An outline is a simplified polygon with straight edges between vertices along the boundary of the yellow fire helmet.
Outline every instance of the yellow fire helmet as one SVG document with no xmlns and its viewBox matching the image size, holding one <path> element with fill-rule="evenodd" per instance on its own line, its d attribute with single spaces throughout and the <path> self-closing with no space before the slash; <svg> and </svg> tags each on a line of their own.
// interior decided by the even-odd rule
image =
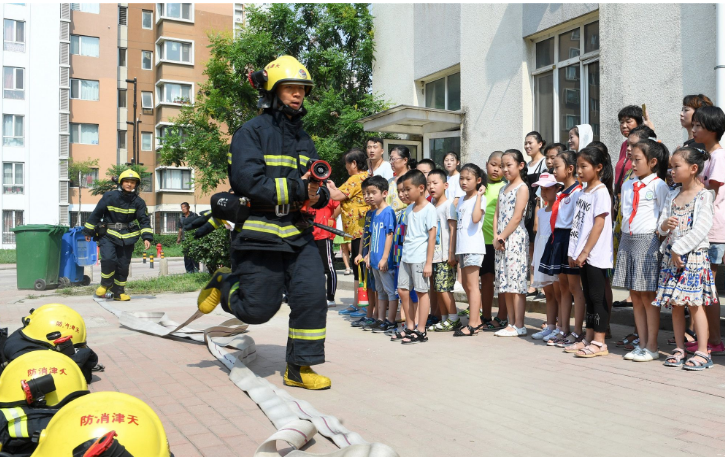
<svg viewBox="0 0 725 457">
<path fill-rule="evenodd" d="M 120 184 L 124 179 L 135 180 L 137 184 L 137 185 L 141 183 L 141 179 L 138 173 L 131 169 L 127 169 L 120 174 L 118 178 L 118 183 Z"/>
<path fill-rule="evenodd" d="M 0 376 L 0 407 L 27 405 L 57 407 L 77 397 L 88 393 L 87 383 L 78 365 L 68 356 L 52 350 L 41 350 L 27 353 L 10 362 Z"/>
<path fill-rule="evenodd" d="M 278 84 L 282 84 L 286 83 L 304 85 L 306 94 L 308 96 L 314 84 L 308 70 L 294 57 L 287 55 L 283 55 L 268 64 L 264 69 L 267 77 L 263 89 L 269 92 L 274 92 Z"/>
<path fill-rule="evenodd" d="M 25 337 L 42 343 L 52 348 L 54 340 L 64 337 L 69 337 L 75 347 L 81 347 L 86 345 L 86 327 L 83 319 L 80 314 L 71 308 L 65 305 L 57 303 L 53 303 L 44 305 L 30 312 L 23 320 L 24 327 L 21 331 Z"/>
<path fill-rule="evenodd" d="M 38 446 L 31 457 L 102 457 L 119 455 L 137 457 L 171 457 L 167 436 L 158 415 L 144 402 L 133 396 L 118 392 L 96 392 L 75 400 L 64 407 L 55 415 L 40 436 Z"/>
</svg>

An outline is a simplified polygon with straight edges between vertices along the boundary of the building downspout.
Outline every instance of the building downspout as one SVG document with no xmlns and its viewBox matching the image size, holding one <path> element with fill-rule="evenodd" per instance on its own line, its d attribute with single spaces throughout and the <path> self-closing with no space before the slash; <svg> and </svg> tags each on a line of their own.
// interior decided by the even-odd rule
<svg viewBox="0 0 725 457">
<path fill-rule="evenodd" d="M 716 93 L 715 106 L 725 106 L 725 5 L 718 3 L 716 6 L 716 62 L 715 71 Z"/>
</svg>

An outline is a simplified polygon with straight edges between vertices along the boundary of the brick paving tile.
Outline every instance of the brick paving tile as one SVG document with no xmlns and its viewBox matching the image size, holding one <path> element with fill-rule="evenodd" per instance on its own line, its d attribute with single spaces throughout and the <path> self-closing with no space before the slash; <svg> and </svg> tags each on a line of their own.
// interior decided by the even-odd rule
<svg viewBox="0 0 725 457">
<path fill-rule="evenodd" d="M 582 360 L 529 338 L 498 338 L 487 332 L 470 338 L 453 338 L 450 333 L 429 333 L 429 343 L 406 346 L 391 342 L 388 337 L 351 328 L 348 320 L 336 314 L 342 306 L 328 310 L 326 364 L 315 368 L 332 379 L 333 389 L 321 392 L 286 388 L 291 395 L 310 402 L 318 411 L 338 417 L 346 427 L 371 442 L 390 444 L 401 456 L 484 455 L 528 456 L 541 451 L 559 456 L 664 455 L 715 456 L 725 454 L 725 418 L 722 406 L 725 395 L 725 357 L 714 359 L 716 367 L 703 373 L 690 373 L 661 366 L 664 359 L 648 364 L 622 361 L 625 351 L 614 343 L 632 330 L 630 325 L 611 325 L 615 338 L 607 341 L 611 356 Z M 118 320 L 87 297 L 51 297 L 4 305 L 0 314 L 0 325 L 14 330 L 30 308 L 51 302 L 62 302 L 79 311 L 87 319 L 108 323 L 101 328 L 89 327 L 89 343 L 107 369 L 94 375 L 91 391 L 118 390 L 140 397 L 159 414 L 176 457 L 223 456 L 248 456 L 275 431 L 272 424 L 250 398 L 229 381 L 227 370 L 210 355 L 203 344 L 175 339 L 163 339 L 135 332 L 119 325 Z M 257 358 L 248 368 L 274 385 L 282 388 L 289 307 L 283 305 L 277 315 L 267 324 L 249 327 L 257 345 Z M 181 322 L 195 310 L 195 293 L 139 298 L 117 306 L 130 311 L 166 311 L 171 319 Z M 304 449 L 313 453 L 327 453 L 337 448 L 319 434 Z M 192 325 L 197 328 L 215 325 L 229 318 L 219 308 Z M 544 316 L 530 312 L 527 316 L 530 336 Z M 665 355 L 673 349 L 665 344 L 672 332 L 660 331 L 660 350 Z M 338 291 L 338 303 L 350 304 L 351 291 Z"/>
</svg>

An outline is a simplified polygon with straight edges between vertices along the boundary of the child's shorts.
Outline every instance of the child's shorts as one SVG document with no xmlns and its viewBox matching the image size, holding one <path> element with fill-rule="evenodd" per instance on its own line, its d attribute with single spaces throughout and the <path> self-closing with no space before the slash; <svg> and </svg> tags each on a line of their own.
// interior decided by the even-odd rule
<svg viewBox="0 0 725 457">
<path fill-rule="evenodd" d="M 723 263 L 723 258 L 725 255 L 725 243 L 711 243 L 708 252 L 711 264 L 719 265 Z"/>
<path fill-rule="evenodd" d="M 376 283 L 375 277 L 372 269 L 368 269 L 366 275 L 367 273 L 367 288 L 371 291 L 373 292 L 377 292 Z"/>
<path fill-rule="evenodd" d="M 423 276 L 424 262 L 416 263 L 411 263 L 401 262 L 399 267 L 398 286 L 399 289 L 408 290 L 412 289 L 421 293 L 427 293 L 429 290 L 428 280 Z"/>
<path fill-rule="evenodd" d="M 468 254 L 458 254 L 458 261 L 461 267 L 461 268 L 473 266 L 480 268 L 483 262 L 484 258 L 484 254 L 477 254 L 472 253 Z"/>
<path fill-rule="evenodd" d="M 484 247 L 486 247 L 486 254 L 484 255 L 483 262 L 481 267 L 480 274 L 482 276 L 485 274 L 495 274 L 495 251 L 492 244 L 488 244 Z"/>
<path fill-rule="evenodd" d="M 378 300 L 385 300 L 387 295 L 387 301 L 393 301 L 397 300 L 394 279 L 394 272 L 390 270 L 386 271 L 381 271 L 377 269 L 373 269 L 372 273 L 376 286 Z"/>
<path fill-rule="evenodd" d="M 433 263 L 433 289 L 437 292 L 453 292 L 456 276 L 456 269 L 447 262 Z"/>
</svg>

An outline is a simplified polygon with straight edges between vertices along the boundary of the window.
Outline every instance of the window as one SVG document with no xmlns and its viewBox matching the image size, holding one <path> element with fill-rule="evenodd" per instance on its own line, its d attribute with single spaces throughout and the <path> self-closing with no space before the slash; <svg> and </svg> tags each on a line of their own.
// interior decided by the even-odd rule
<svg viewBox="0 0 725 457">
<path fill-rule="evenodd" d="M 125 130 L 119 130 L 118 133 L 118 139 L 117 143 L 118 143 L 117 147 L 120 149 L 125 149 L 127 148 L 126 144 L 127 138 L 127 131 Z"/>
<path fill-rule="evenodd" d="M 97 124 L 88 124 L 70 123 L 70 143 L 79 144 L 86 144 L 97 145 L 99 136 Z"/>
<path fill-rule="evenodd" d="M 142 51 L 142 69 L 145 70 L 150 70 L 152 69 L 152 65 L 153 53 L 150 51 Z"/>
<path fill-rule="evenodd" d="M 3 163 L 3 194 L 24 194 L 24 177 L 23 173 L 24 167 L 24 163 Z"/>
<path fill-rule="evenodd" d="M 25 22 L 6 19 L 4 21 L 4 51 L 21 52 L 25 52 Z"/>
<path fill-rule="evenodd" d="M 150 132 L 141 132 L 141 150 L 144 151 L 151 151 L 152 149 L 153 134 Z"/>
<path fill-rule="evenodd" d="M 15 233 L 10 230 L 14 228 L 23 225 L 23 211 L 19 210 L 4 210 L 3 213 L 3 223 L 2 244 L 15 244 Z"/>
<path fill-rule="evenodd" d="M 71 89 L 70 98 L 75 99 L 95 101 L 99 101 L 99 81 L 75 79 L 71 79 Z"/>
<path fill-rule="evenodd" d="M 157 46 L 158 57 L 160 61 L 165 61 L 183 63 L 193 64 L 193 43 L 173 41 L 161 41 Z"/>
<path fill-rule="evenodd" d="M 460 110 L 460 72 L 425 84 L 425 106 L 431 108 L 454 110 L 452 111 Z"/>
<path fill-rule="evenodd" d="M 126 60 L 127 53 L 127 49 L 125 48 L 119 48 L 119 66 L 124 67 L 126 67 L 127 63 L 126 65 L 127 59 Z"/>
<path fill-rule="evenodd" d="M 90 188 L 94 181 L 98 180 L 99 172 L 98 168 L 94 168 L 88 173 L 82 173 L 80 179 L 80 185 L 79 187 L 78 176 L 70 176 L 70 187 L 74 187 L 76 188 L 80 187 L 85 188 Z"/>
<path fill-rule="evenodd" d="M 128 8 L 124 6 L 119 6 L 119 25 L 126 26 L 127 26 L 127 20 Z"/>
<path fill-rule="evenodd" d="M 599 77 L 600 73 L 599 52 L 599 22 L 594 22 L 581 25 L 537 42 L 534 49 L 535 69 L 532 73 L 534 88 L 534 127 L 547 141 L 554 142 L 567 141 L 570 127 L 584 123 L 590 124 L 594 134 L 594 140 L 599 140 L 600 129 L 599 110 Z"/>
<path fill-rule="evenodd" d="M 72 226 L 84 226 L 84 225 L 88 220 L 92 212 L 88 212 L 82 211 L 80 213 L 77 211 L 72 211 L 71 213 L 71 217 L 72 221 L 76 221 L 75 225 Z M 80 221 L 79 218 L 79 214 L 80 216 Z"/>
<path fill-rule="evenodd" d="M 153 27 L 152 23 L 153 21 L 153 12 L 151 11 L 146 10 L 142 10 L 142 28 L 145 29 L 152 29 Z"/>
<path fill-rule="evenodd" d="M 77 55 L 93 57 L 99 57 L 99 38 L 95 37 L 82 36 L 78 35 L 71 35 L 71 55 Z"/>
<path fill-rule="evenodd" d="M 159 169 L 160 188 L 163 190 L 191 190 L 191 170 L 173 169 Z"/>
<path fill-rule="evenodd" d="M 153 173 L 149 173 L 147 176 L 143 176 L 141 180 L 141 184 L 140 191 L 145 192 L 152 192 L 153 190 L 152 186 L 153 180 Z"/>
<path fill-rule="evenodd" d="M 142 109 L 153 109 L 153 93 L 151 92 L 142 91 L 141 96 L 142 94 Z"/>
<path fill-rule="evenodd" d="M 182 145 L 188 138 L 188 132 L 181 128 L 170 125 L 163 125 L 157 128 L 157 147 L 161 147 L 163 144 L 166 137 L 170 135 L 177 136 L 179 137 L 179 144 Z"/>
<path fill-rule="evenodd" d="M 178 233 L 178 229 L 181 228 L 178 224 L 180 223 L 182 212 L 163 212 L 163 221 L 164 233 Z"/>
<path fill-rule="evenodd" d="M 20 147 L 24 146 L 24 116 L 20 115 L 3 114 L 3 146 L 13 146 Z"/>
<path fill-rule="evenodd" d="M 191 21 L 193 20 L 192 15 L 192 3 L 158 3 L 157 6 L 160 18 L 164 18 Z"/>
<path fill-rule="evenodd" d="M 126 108 L 127 106 L 127 90 L 123 89 L 119 89 L 118 92 L 118 107 L 121 108 Z"/>
<path fill-rule="evenodd" d="M 88 13 L 99 14 L 100 12 L 100 3 L 71 3 L 71 10 L 76 11 Z"/>
<path fill-rule="evenodd" d="M 191 103 L 191 93 L 192 89 L 191 85 L 171 83 L 164 83 L 159 86 L 160 94 L 160 101 L 165 103 L 184 104 Z"/>
<path fill-rule="evenodd" d="M 3 98 L 7 99 L 24 100 L 24 68 L 14 67 L 3 67 Z"/>
</svg>

